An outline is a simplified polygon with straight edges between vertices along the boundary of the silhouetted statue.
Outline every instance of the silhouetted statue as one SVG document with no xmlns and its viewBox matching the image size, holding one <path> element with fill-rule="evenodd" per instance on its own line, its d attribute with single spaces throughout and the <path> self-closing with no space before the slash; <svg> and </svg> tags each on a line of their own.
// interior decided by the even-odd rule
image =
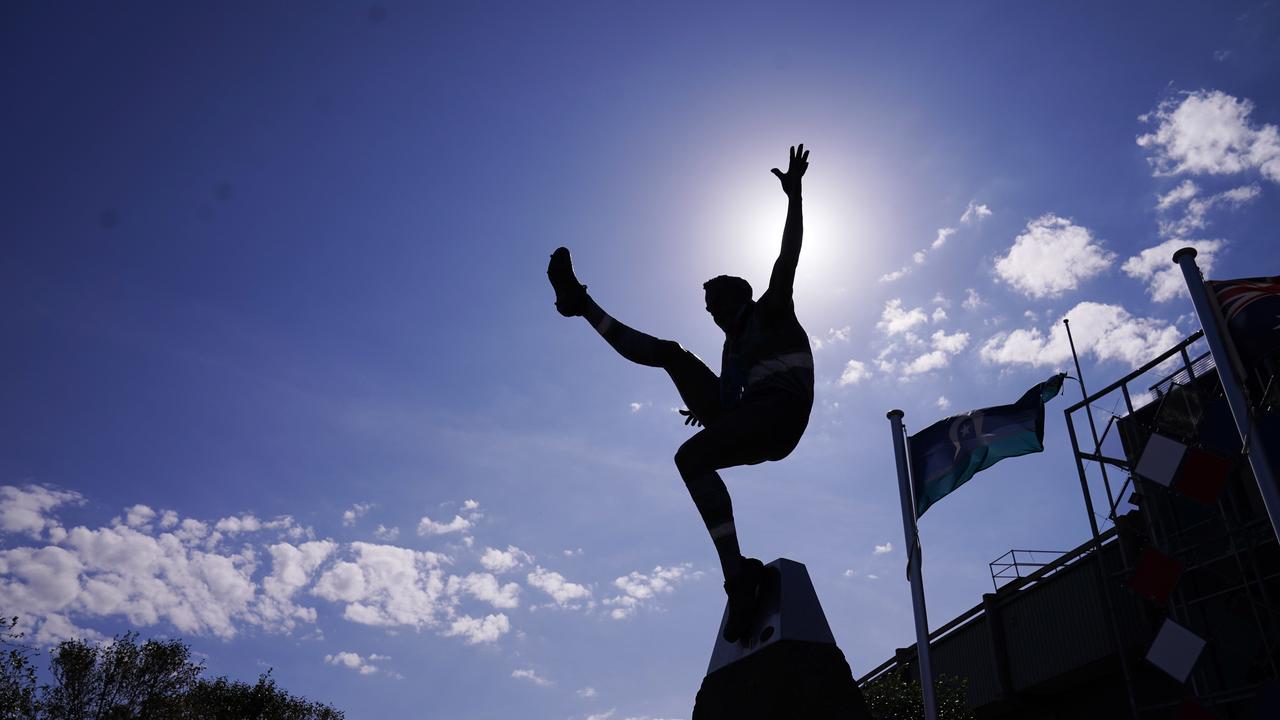
<svg viewBox="0 0 1280 720">
<path fill-rule="evenodd" d="M 814 397 L 814 370 L 808 336 L 796 318 L 792 294 L 803 234 L 801 187 L 809 156 L 803 145 L 791 148 L 787 172 L 772 168 L 789 200 L 779 256 L 773 267 L 768 289 L 755 301 L 750 284 L 742 278 L 721 275 L 704 283 L 706 309 L 725 334 L 721 373 L 718 377 L 697 357 L 673 341 L 655 338 L 622 324 L 601 309 L 574 275 L 569 250 L 561 246 L 552 254 L 547 273 L 556 294 L 556 308 L 564 317 L 581 316 L 623 357 L 641 365 L 662 368 L 669 374 L 686 406 L 685 424 L 704 427 L 679 448 L 674 461 L 712 538 L 724 575 L 729 611 L 722 636 L 734 643 L 747 632 L 765 570 L 758 559 L 741 557 L 728 490 L 716 470 L 784 458 L 796 447 L 807 425 Z"/>
</svg>

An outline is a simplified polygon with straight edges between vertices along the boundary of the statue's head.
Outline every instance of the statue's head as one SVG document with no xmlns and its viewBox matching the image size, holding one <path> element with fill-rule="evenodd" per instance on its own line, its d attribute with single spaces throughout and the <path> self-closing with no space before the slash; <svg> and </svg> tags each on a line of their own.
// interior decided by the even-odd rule
<svg viewBox="0 0 1280 720">
<path fill-rule="evenodd" d="M 730 332 L 743 309 L 751 303 L 753 292 L 749 283 L 744 279 L 732 276 L 720 275 L 705 282 L 704 286 L 707 311 L 711 314 L 716 325 L 726 332 Z"/>
</svg>

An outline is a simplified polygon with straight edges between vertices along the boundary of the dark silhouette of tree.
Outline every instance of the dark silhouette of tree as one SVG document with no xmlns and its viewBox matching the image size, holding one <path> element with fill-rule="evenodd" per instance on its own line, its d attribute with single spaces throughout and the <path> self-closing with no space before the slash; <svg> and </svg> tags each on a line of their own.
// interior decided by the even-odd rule
<svg viewBox="0 0 1280 720">
<path fill-rule="evenodd" d="M 245 718 L 264 720 L 343 720 L 344 714 L 331 706 L 293 696 L 278 688 L 269 671 L 259 676 L 255 685 L 220 677 L 213 680 L 199 679 L 187 694 L 184 714 L 180 716 L 183 720 L 241 720 Z"/>
<path fill-rule="evenodd" d="M 0 619 L 0 646 L 3 650 L 3 656 L 0 656 L 0 720 L 27 720 L 36 717 L 37 698 L 36 689 L 36 670 L 29 658 L 35 651 L 21 642 L 23 635 L 15 631 L 17 617 Z"/>
<path fill-rule="evenodd" d="M 277 686 L 269 671 L 259 676 L 255 685 L 220 677 L 212 679 L 203 678 L 204 665 L 192 662 L 190 648 L 180 640 L 149 640 L 139 643 L 136 632 L 117 636 L 109 643 L 96 644 L 83 640 L 64 641 L 50 651 L 49 668 L 52 683 L 38 686 L 32 648 L 21 643 L 22 635 L 15 632 L 17 618 L 0 619 L 0 641 L 5 651 L 0 668 L 0 720 L 141 720 L 161 717 L 166 720 L 343 720 L 344 714 L 331 706 L 291 695 Z"/>
</svg>

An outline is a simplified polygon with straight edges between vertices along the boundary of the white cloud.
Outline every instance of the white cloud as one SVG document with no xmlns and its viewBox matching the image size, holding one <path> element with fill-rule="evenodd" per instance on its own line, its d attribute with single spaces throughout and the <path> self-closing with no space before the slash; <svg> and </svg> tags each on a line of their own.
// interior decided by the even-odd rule
<svg viewBox="0 0 1280 720">
<path fill-rule="evenodd" d="M 567 549 L 563 550 L 563 555 L 567 558 L 577 557 L 582 556 L 584 552 L 582 548 L 577 548 L 575 549 Z"/>
<path fill-rule="evenodd" d="M 1052 214 L 1046 214 L 1028 223 L 1023 233 L 1017 236 L 1013 245 L 1005 256 L 996 258 L 995 272 L 1000 278 L 1029 297 L 1041 298 L 1058 296 L 1110 267 L 1116 256 L 1101 247 L 1087 228 Z"/>
<path fill-rule="evenodd" d="M 167 621 L 184 634 L 211 634 L 228 639 L 236 634 L 236 619 L 263 624 L 251 607 L 256 591 L 252 578 L 257 559 L 251 548 L 232 555 L 222 555 L 192 547 L 170 532 L 153 537 L 123 524 L 94 530 L 79 526 L 68 531 L 62 546 L 20 547 L 0 551 L 0 605 L 7 612 L 34 619 L 53 615 L 124 616 L 133 626 L 144 627 Z"/>
<path fill-rule="evenodd" d="M 936 350 L 940 350 L 952 354 L 957 354 L 965 349 L 969 342 L 970 337 L 969 333 L 963 332 L 958 332 L 948 335 L 943 330 L 938 330 L 933 333 L 931 337 L 932 345 Z"/>
<path fill-rule="evenodd" d="M 1235 188 L 1204 198 L 1191 199 L 1187 204 L 1183 215 L 1178 220 L 1160 221 L 1160 234 L 1166 237 L 1183 237 L 1208 225 L 1206 217 L 1209 211 L 1218 206 L 1225 205 L 1233 209 L 1248 203 L 1260 196 L 1261 188 L 1256 183 Z"/>
<path fill-rule="evenodd" d="M 1269 124 L 1256 125 L 1250 121 L 1254 103 L 1219 91 L 1198 90 L 1161 103 L 1156 110 L 1139 118 L 1145 122 L 1158 122 L 1155 131 L 1138 137 L 1136 143 L 1154 153 L 1150 159 L 1156 175 L 1200 174 L 1225 175 L 1256 169 L 1266 178 L 1274 182 L 1280 182 L 1280 130 Z"/>
<path fill-rule="evenodd" d="M 467 644 L 494 643 L 504 634 L 510 631 L 510 623 L 508 617 L 503 613 L 487 615 L 483 618 L 475 618 L 465 615 L 455 618 L 443 633 L 447 637 L 461 636 Z"/>
<path fill-rule="evenodd" d="M 291 515 L 281 515 L 269 521 L 263 521 L 251 513 L 246 513 L 241 515 L 222 518 L 215 523 L 214 528 L 218 533 L 233 536 L 270 530 L 277 531 L 280 537 L 295 540 L 313 536 L 312 530 L 299 525 Z"/>
<path fill-rule="evenodd" d="M 629 407 L 631 412 L 634 413 L 638 412 L 645 407 L 645 403 L 635 402 L 630 402 Z"/>
<path fill-rule="evenodd" d="M 22 533 L 39 540 L 43 531 L 61 527 L 57 520 L 48 516 L 49 512 L 63 505 L 79 505 L 85 503 L 84 496 L 72 491 L 57 490 L 36 485 L 27 485 L 21 488 L 7 485 L 0 487 L 0 533 Z"/>
<path fill-rule="evenodd" d="M 288 515 L 266 522 L 247 512 L 208 524 L 167 511 L 157 512 L 144 505 L 133 505 L 106 527 L 64 529 L 48 511 L 58 505 L 84 501 L 78 494 L 44 488 L 0 486 L 0 496 L 11 501 L 3 507 L 4 528 L 39 536 L 47 533 L 61 544 L 0 549 L 0 609 L 23 617 L 21 630 L 38 643 L 47 644 L 74 637 L 102 639 L 99 633 L 75 626 L 79 618 L 120 617 L 137 629 L 167 623 L 177 634 L 233 638 L 247 626 L 284 634 L 317 621 L 317 609 L 298 602 L 304 595 L 338 603 L 343 617 L 354 623 L 387 627 L 433 628 L 442 636 L 459 636 L 469 643 L 493 642 L 511 629 L 509 618 L 500 613 L 474 617 L 460 612 L 464 604 L 477 601 L 498 608 L 516 608 L 521 588 L 518 583 L 500 583 L 494 575 L 480 571 L 449 577 L 442 568 L 453 561 L 441 554 L 360 542 L 343 545 L 327 540 L 262 542 L 261 532 L 275 531 L 287 536 L 310 534 Z M 234 551 L 226 548 L 225 536 L 247 535 Z M 328 660 L 359 669 L 341 652 Z M 578 586 L 566 583 L 559 596 L 571 598 Z M 379 659 L 372 654 L 360 662 Z"/>
<path fill-rule="evenodd" d="M 900 372 L 905 376 L 921 374 L 946 367 L 949 363 L 949 356 L 941 350 L 935 350 L 920 355 L 900 367 Z"/>
<path fill-rule="evenodd" d="M 1157 205 L 1157 210 L 1166 210 L 1192 198 L 1198 194 L 1199 190 L 1198 186 L 1190 180 L 1184 180 L 1183 182 L 1165 194 L 1159 197 Z"/>
<path fill-rule="evenodd" d="M 511 676 L 513 678 L 527 680 L 541 687 L 547 687 L 553 684 L 550 680 L 540 675 L 534 669 L 518 669 L 512 671 Z"/>
<path fill-rule="evenodd" d="M 625 576 L 615 578 L 614 586 L 623 591 L 622 594 L 603 600 L 604 604 L 613 608 L 609 613 L 613 619 L 624 619 L 634 614 L 639 607 L 653 600 L 657 595 L 672 593 L 677 585 L 687 580 L 701 577 L 701 572 L 693 571 L 690 562 L 670 567 L 657 566 L 649 574 L 634 571 Z"/>
<path fill-rule="evenodd" d="M 398 538 L 400 531 L 398 527 L 386 527 L 385 525 L 379 524 L 373 533 L 374 537 L 377 539 L 385 541 L 393 541 Z"/>
<path fill-rule="evenodd" d="M 839 386 L 854 385 L 870 377 L 871 372 L 864 362 L 850 359 L 847 363 L 838 381 Z"/>
<path fill-rule="evenodd" d="M 356 520 L 366 514 L 373 507 L 372 503 L 357 502 L 349 509 L 343 512 L 342 521 L 343 526 L 350 526 L 354 524 Z"/>
<path fill-rule="evenodd" d="M 77 626 L 64 615 L 53 613 L 33 623 L 36 627 L 35 632 L 30 637 L 35 644 L 42 647 L 53 647 L 64 641 L 81 640 L 92 642 L 101 642 L 107 639 L 104 635 L 94 630 Z M 26 619 L 20 618 L 20 622 Z"/>
<path fill-rule="evenodd" d="M 534 571 L 528 573 L 526 579 L 529 585 L 548 594 L 558 606 L 573 609 L 581 607 L 584 602 L 590 601 L 591 593 L 590 589 L 583 585 L 570 582 L 559 573 L 545 569 L 536 565 Z"/>
<path fill-rule="evenodd" d="M 1211 199 L 1228 203 L 1237 206 L 1251 201 L 1259 196 L 1261 192 L 1261 187 L 1255 183 L 1248 185 L 1234 188 L 1215 195 Z"/>
<path fill-rule="evenodd" d="M 1151 318 L 1135 317 L 1121 306 L 1082 301 L 1065 314 L 1071 319 L 1076 348 L 1081 355 L 1091 355 L 1100 361 L 1115 360 L 1134 366 L 1142 364 L 1179 341 L 1183 335 L 1173 325 Z M 1019 329 L 1010 332 L 1000 332 L 988 339 L 981 348 L 980 355 L 985 361 L 1000 364 L 1024 364 L 1034 366 L 1063 366 L 1070 361 L 1071 354 L 1064 326 L 1060 318 L 1053 325 L 1047 336 L 1039 328 Z"/>
<path fill-rule="evenodd" d="M 307 542 L 297 546 L 286 543 L 278 543 L 270 546 L 269 551 L 272 558 L 272 573 L 262 580 L 262 593 L 257 597 L 254 609 L 262 625 L 290 632 L 299 621 L 310 623 L 316 622 L 316 611 L 312 608 L 299 606 L 293 602 L 294 594 L 310 582 L 315 572 L 336 548 L 336 544 L 328 540 Z"/>
<path fill-rule="evenodd" d="M 958 332 L 949 335 L 940 329 L 931 335 L 931 350 L 926 351 L 905 362 L 897 361 L 890 356 L 899 349 L 895 344 L 884 349 L 877 358 L 877 362 L 882 372 L 889 374 L 897 373 L 904 379 L 909 377 L 934 371 L 949 366 L 951 356 L 957 354 L 967 347 L 970 337 L 968 333 Z M 910 344 L 919 347 L 924 346 L 924 341 L 908 332 L 905 337 Z"/>
<path fill-rule="evenodd" d="M 925 251 L 916 251 L 912 256 L 913 262 L 918 265 L 924 263 L 925 259 Z"/>
<path fill-rule="evenodd" d="M 904 310 L 902 306 L 902 300 L 897 297 L 886 302 L 881 318 L 876 327 L 887 335 L 893 335 L 903 333 L 917 326 L 928 322 L 928 317 L 922 308 L 917 307 L 909 310 Z"/>
<path fill-rule="evenodd" d="M 492 572 L 499 573 L 511 571 L 526 563 L 532 562 L 532 556 L 513 545 L 509 545 L 505 551 L 490 547 L 486 548 L 480 559 L 482 565 Z"/>
<path fill-rule="evenodd" d="M 361 657 L 358 653 L 347 651 L 342 651 L 335 654 L 325 654 L 324 659 L 325 663 L 349 668 L 364 676 L 378 672 L 379 668 L 372 664 L 372 660 L 390 659 L 386 656 L 371 655 L 367 658 Z"/>
<path fill-rule="evenodd" d="M 465 592 L 478 599 L 500 609 L 510 609 L 518 607 L 520 586 L 514 582 L 503 585 L 498 582 L 495 576 L 489 573 L 470 573 L 464 577 L 450 576 L 445 590 L 451 595 L 455 595 L 461 592 Z"/>
<path fill-rule="evenodd" d="M 355 560 L 336 562 L 317 580 L 311 592 L 318 597 L 345 604 L 344 617 L 352 622 L 377 626 L 436 627 L 452 610 L 451 601 L 445 594 L 446 578 L 440 566 L 448 559 L 436 553 L 419 551 L 388 545 L 355 542 L 349 545 Z"/>
<path fill-rule="evenodd" d="M 844 577 L 849 578 L 856 577 L 857 571 L 853 569 L 846 569 L 843 573 Z"/>
<path fill-rule="evenodd" d="M 865 576 L 871 580 L 878 580 L 879 576 L 875 574 L 869 574 Z"/>
<path fill-rule="evenodd" d="M 150 523 L 157 515 L 155 511 L 148 506 L 142 504 L 138 504 L 126 509 L 124 522 L 127 526 L 137 529 L 149 528 Z"/>
<path fill-rule="evenodd" d="M 966 298 L 962 303 L 962 307 L 967 310 L 973 310 L 983 305 L 984 301 L 976 290 L 972 288 L 966 288 Z"/>
<path fill-rule="evenodd" d="M 262 530 L 262 522 L 255 516 L 251 514 L 245 514 L 240 516 L 233 516 L 221 519 L 214 526 L 217 531 L 225 534 L 232 535 L 247 532 L 256 532 Z"/>
<path fill-rule="evenodd" d="M 897 367 L 897 362 L 892 357 L 899 349 L 898 343 L 891 343 L 880 350 L 874 361 L 879 371 L 886 374 L 891 374 L 895 372 Z"/>
<path fill-rule="evenodd" d="M 464 531 L 472 528 L 472 522 L 464 518 L 459 515 L 455 515 L 454 519 L 447 523 L 436 522 L 424 515 L 420 520 L 417 528 L 417 532 L 420 536 L 433 535 L 440 535 Z"/>
<path fill-rule="evenodd" d="M 945 310 L 941 307 L 936 307 L 931 316 L 931 320 L 935 324 L 946 320 L 948 316 Z"/>
<path fill-rule="evenodd" d="M 881 283 L 887 283 L 895 281 L 910 273 L 910 267 L 905 267 L 903 268 L 883 275 L 877 280 Z"/>
<path fill-rule="evenodd" d="M 961 223 L 968 223 L 980 220 L 990 216 L 992 212 L 986 204 L 979 204 L 971 200 L 961 217 Z"/>
<path fill-rule="evenodd" d="M 588 686 L 580 689 L 575 693 L 578 697 L 587 699 L 597 697 L 599 693 L 592 687 Z"/>
<path fill-rule="evenodd" d="M 615 713 L 617 709 L 611 709 L 602 713 L 594 714 L 587 716 L 586 720 L 609 720 Z"/>
<path fill-rule="evenodd" d="M 824 347 L 838 342 L 846 344 L 849 340 L 851 327 L 847 325 L 841 328 L 830 328 L 825 338 L 816 336 L 810 336 L 810 341 L 812 346 L 815 351 L 823 349 Z"/>
<path fill-rule="evenodd" d="M 1206 275 L 1213 267 L 1217 252 L 1227 244 L 1222 240 L 1192 240 L 1173 238 L 1153 247 L 1145 249 L 1141 253 L 1126 260 L 1121 269 L 1129 276 L 1147 283 L 1147 292 L 1153 301 L 1164 302 L 1187 295 L 1185 281 L 1180 268 L 1172 260 L 1173 253 L 1183 247 L 1194 247 L 1197 251 L 1197 263 Z"/>
<path fill-rule="evenodd" d="M 930 247 L 931 250 L 936 250 L 942 247 L 946 242 L 949 237 L 957 232 L 957 228 L 948 227 L 943 228 L 939 228 L 935 238 Z"/>
<path fill-rule="evenodd" d="M 887 554 L 892 552 L 892 546 L 891 542 L 887 542 L 883 544 L 879 544 L 875 545 L 874 549 L 873 554 L 878 555 Z"/>
<path fill-rule="evenodd" d="M 947 397 L 943 396 L 939 396 L 935 403 L 938 408 L 945 411 L 951 407 L 951 402 Z"/>
<path fill-rule="evenodd" d="M 480 506 L 479 502 L 473 499 L 469 499 L 464 502 L 462 506 L 464 510 L 473 511 L 478 510 L 479 506 Z"/>
</svg>

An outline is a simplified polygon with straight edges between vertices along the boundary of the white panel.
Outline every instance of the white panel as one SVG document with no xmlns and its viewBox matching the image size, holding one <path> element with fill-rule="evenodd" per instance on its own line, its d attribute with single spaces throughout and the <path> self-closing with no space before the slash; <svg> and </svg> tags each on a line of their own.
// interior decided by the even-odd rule
<svg viewBox="0 0 1280 720">
<path fill-rule="evenodd" d="M 1147 654 L 1146 659 L 1180 682 L 1185 682 L 1205 645 L 1205 640 L 1170 619 L 1166 619 Z"/>
<path fill-rule="evenodd" d="M 1143 477 L 1167 487 L 1172 481 L 1187 449 L 1185 445 L 1158 433 L 1153 433 L 1148 442 L 1137 465 L 1136 472 Z"/>
</svg>

